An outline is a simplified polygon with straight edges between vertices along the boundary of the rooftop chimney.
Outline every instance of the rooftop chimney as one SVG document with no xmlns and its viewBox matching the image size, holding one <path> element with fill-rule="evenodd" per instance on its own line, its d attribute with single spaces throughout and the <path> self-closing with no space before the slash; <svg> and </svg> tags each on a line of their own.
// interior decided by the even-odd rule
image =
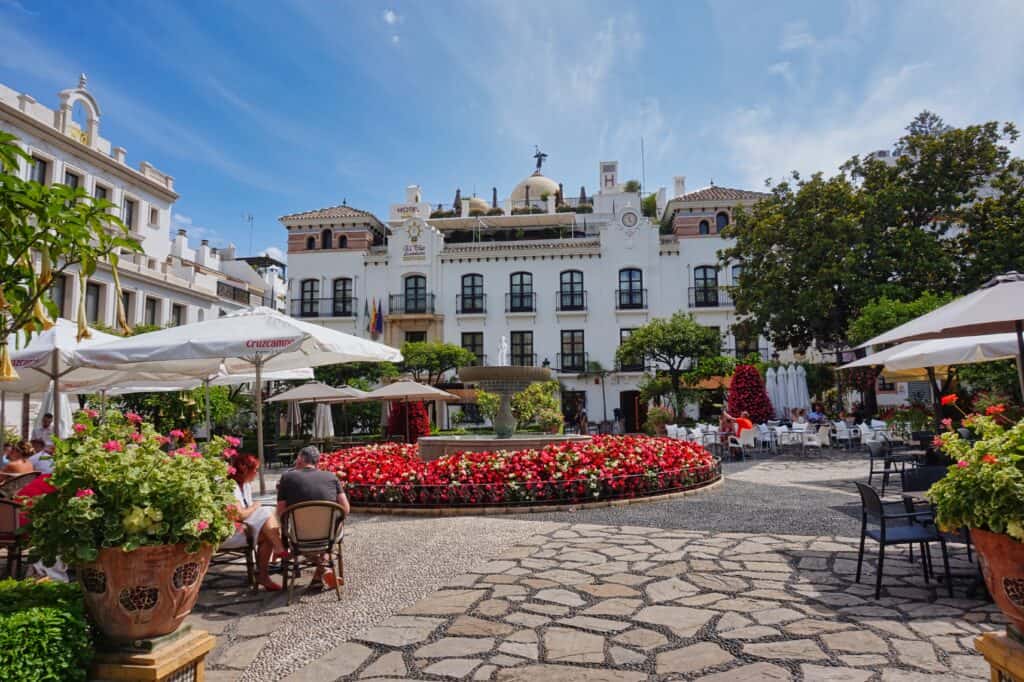
<svg viewBox="0 0 1024 682">
<path fill-rule="evenodd" d="M 676 197 L 686 195 L 686 176 L 674 176 L 674 194 Z"/>
</svg>

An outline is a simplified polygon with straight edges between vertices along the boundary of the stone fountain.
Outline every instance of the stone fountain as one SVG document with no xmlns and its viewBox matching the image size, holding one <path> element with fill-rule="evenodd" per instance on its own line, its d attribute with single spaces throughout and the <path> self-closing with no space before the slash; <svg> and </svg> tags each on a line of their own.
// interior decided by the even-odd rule
<svg viewBox="0 0 1024 682">
<path fill-rule="evenodd" d="M 544 368 L 508 365 L 508 344 L 503 335 L 499 349 L 497 365 L 464 367 L 458 369 L 459 378 L 466 383 L 475 384 L 484 390 L 498 395 L 500 402 L 498 411 L 493 420 L 495 435 L 435 436 L 419 438 L 420 456 L 428 461 L 447 454 L 461 451 L 478 452 L 496 450 L 516 450 L 540 448 L 554 442 L 590 441 L 590 436 L 580 435 L 526 433 L 516 434 L 515 430 L 517 423 L 511 408 L 511 399 L 514 394 L 524 390 L 533 383 L 552 380 L 551 370 Z"/>
</svg>

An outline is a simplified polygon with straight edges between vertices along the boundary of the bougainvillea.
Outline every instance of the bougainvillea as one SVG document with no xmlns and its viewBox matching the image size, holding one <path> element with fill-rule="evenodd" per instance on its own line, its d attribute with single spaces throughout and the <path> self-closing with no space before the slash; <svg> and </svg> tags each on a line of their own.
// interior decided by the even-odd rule
<svg viewBox="0 0 1024 682">
<path fill-rule="evenodd" d="M 392 401 L 388 420 L 387 435 L 391 436 L 396 435 L 406 436 L 406 409 L 409 408 L 408 428 L 412 438 L 406 437 L 407 440 L 413 443 L 417 442 L 419 438 L 430 435 L 430 421 L 425 407 L 422 401 L 408 403 L 397 401 Z"/>
<path fill-rule="evenodd" d="M 596 436 L 591 441 L 553 444 L 534 450 L 455 453 L 426 463 L 418 457 L 418 446 L 393 443 L 354 448 L 326 454 L 320 461 L 320 468 L 337 473 L 354 505 L 373 505 L 448 506 L 583 501 L 640 496 L 692 487 L 718 478 L 718 462 L 708 451 L 696 444 L 672 439 L 641 436 Z"/>
<path fill-rule="evenodd" d="M 763 379 L 754 365 L 738 365 L 732 378 L 728 396 L 728 412 L 735 417 L 741 416 L 743 412 L 747 412 L 750 419 L 756 423 L 763 423 L 774 417 L 774 411 L 766 391 Z"/>
</svg>

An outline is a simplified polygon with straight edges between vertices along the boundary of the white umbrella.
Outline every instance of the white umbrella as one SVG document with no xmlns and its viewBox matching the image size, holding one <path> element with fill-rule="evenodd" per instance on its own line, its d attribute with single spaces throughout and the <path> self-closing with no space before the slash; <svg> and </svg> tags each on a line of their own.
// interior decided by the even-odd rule
<svg viewBox="0 0 1024 682">
<path fill-rule="evenodd" d="M 1017 339 L 1014 333 L 972 336 L 936 339 L 904 344 L 894 347 L 899 350 L 886 361 L 885 368 L 895 370 L 912 370 L 922 368 L 976 363 L 1015 358 L 1017 354 Z"/>
<path fill-rule="evenodd" d="M 1012 333 L 1016 334 L 1018 375 L 1022 393 L 1024 393 L 1024 273 L 1010 272 L 992 279 L 976 291 L 865 342 L 862 346 L 873 346 L 913 340 Z"/>
<path fill-rule="evenodd" d="M 317 403 L 314 422 L 313 433 L 314 438 L 319 439 L 323 439 L 332 438 L 335 434 L 332 414 L 330 405 L 325 403 Z"/>
<path fill-rule="evenodd" d="M 778 403 L 775 405 L 782 418 L 787 419 L 790 417 L 790 410 L 791 406 L 788 397 L 788 374 L 785 366 L 781 366 L 777 369 L 776 378 L 776 389 L 778 397 Z"/>
<path fill-rule="evenodd" d="M 802 409 L 798 386 L 798 378 L 795 365 L 789 365 L 786 371 L 787 375 L 787 402 L 790 409 Z"/>
<path fill-rule="evenodd" d="M 777 392 L 777 381 L 775 368 L 770 367 L 766 370 L 765 377 L 765 388 L 777 417 L 779 415 L 779 404 Z"/>
<path fill-rule="evenodd" d="M 298 402 L 293 401 L 288 403 L 287 414 L 287 434 L 293 437 L 300 435 L 301 430 L 302 419 L 300 406 Z"/>
<path fill-rule="evenodd" d="M 797 365 L 796 372 L 797 388 L 797 392 L 801 407 L 810 409 L 810 401 L 809 390 L 807 384 L 805 368 L 801 365 Z"/>
<path fill-rule="evenodd" d="M 366 397 L 367 393 L 347 386 L 338 388 L 314 381 L 295 387 L 269 398 L 266 402 L 294 401 L 299 403 L 312 402 L 339 402 L 347 400 L 360 399 Z"/>
<path fill-rule="evenodd" d="M 104 368 L 120 368 L 128 364 L 139 370 L 171 372 L 205 378 L 213 376 L 223 367 L 228 374 L 255 372 L 254 391 L 256 399 L 257 447 L 259 461 L 263 462 L 262 376 L 264 372 L 351 362 L 401 361 L 402 355 L 397 349 L 331 329 L 294 319 L 265 307 L 258 307 L 222 317 L 157 331 L 84 349 L 77 354 L 85 365 Z M 266 491 L 262 465 L 260 471 L 261 494 Z"/>
<path fill-rule="evenodd" d="M 459 397 L 436 388 L 410 381 L 399 381 L 379 388 L 366 394 L 364 400 L 390 400 L 404 401 L 406 405 L 406 439 L 409 440 L 409 401 L 416 400 L 460 400 Z"/>
</svg>

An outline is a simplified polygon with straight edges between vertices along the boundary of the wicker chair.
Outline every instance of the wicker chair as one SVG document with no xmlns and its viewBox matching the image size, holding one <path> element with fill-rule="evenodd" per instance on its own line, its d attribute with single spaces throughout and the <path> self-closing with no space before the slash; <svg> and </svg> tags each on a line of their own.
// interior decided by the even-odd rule
<svg viewBox="0 0 1024 682">
<path fill-rule="evenodd" d="M 27 485 L 41 475 L 41 472 L 35 471 L 22 474 L 14 475 L 3 482 L 0 486 L 0 499 L 6 499 L 11 500 Z"/>
<path fill-rule="evenodd" d="M 321 501 L 309 501 L 295 504 L 286 509 L 281 520 L 284 541 L 290 556 L 284 560 L 283 573 L 284 586 L 288 591 L 288 603 L 291 605 L 295 582 L 300 575 L 302 564 L 316 565 L 320 555 L 327 554 L 330 568 L 337 578 L 335 589 L 337 598 L 341 599 L 341 586 L 344 582 L 342 546 L 343 542 L 345 513 L 342 507 L 335 502 Z"/>
<path fill-rule="evenodd" d="M 251 590 L 258 589 L 256 578 L 256 540 L 250 527 L 245 524 L 245 539 L 244 543 L 223 544 L 218 547 L 210 561 L 210 565 L 235 565 L 241 558 L 245 561 L 247 576 L 247 583 Z"/>
<path fill-rule="evenodd" d="M 22 549 L 21 536 L 17 535 L 21 505 L 10 500 L 0 499 L 0 547 L 6 550 L 7 556 L 5 574 L 8 577 L 18 578 L 22 568 Z"/>
</svg>

